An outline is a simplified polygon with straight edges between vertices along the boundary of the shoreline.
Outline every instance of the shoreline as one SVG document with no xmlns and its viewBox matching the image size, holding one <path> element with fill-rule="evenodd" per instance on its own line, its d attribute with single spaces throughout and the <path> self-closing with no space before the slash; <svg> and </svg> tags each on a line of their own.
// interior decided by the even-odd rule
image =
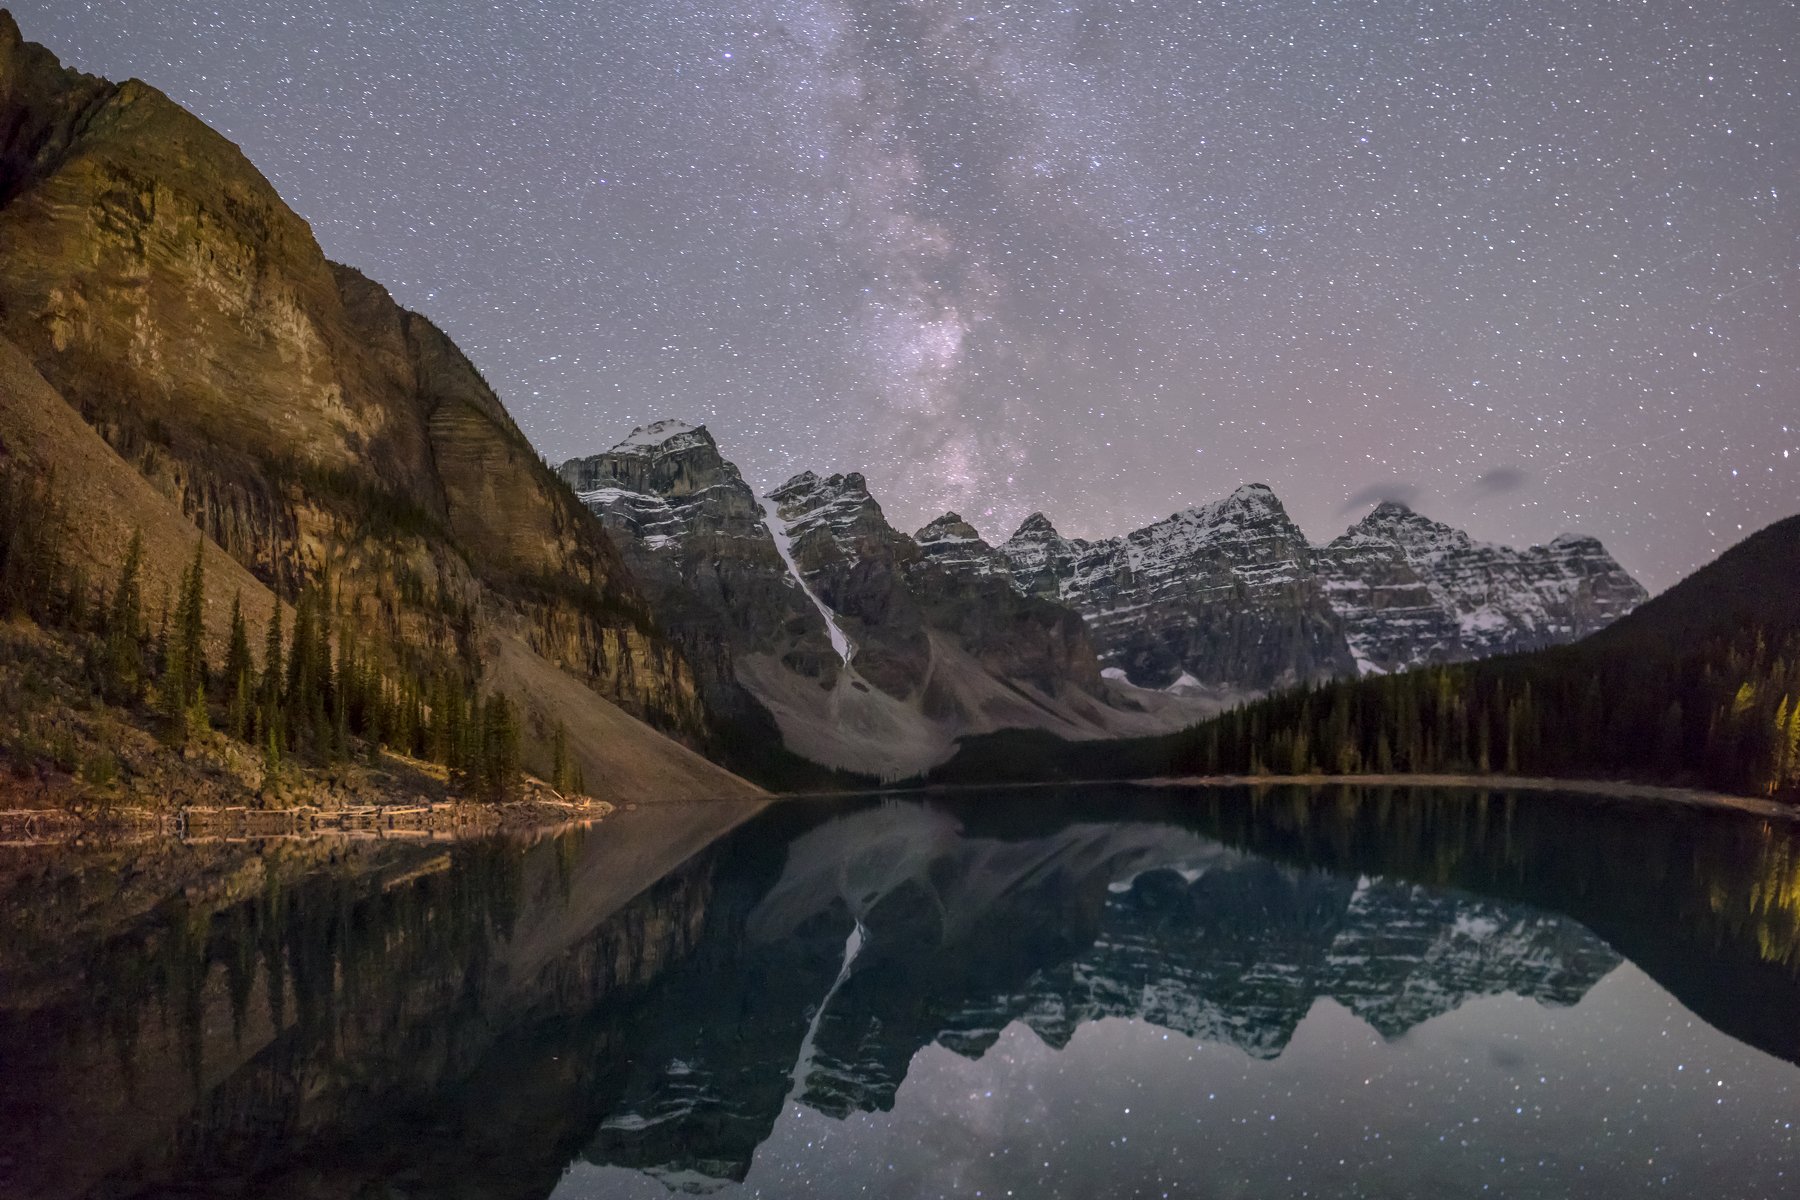
<svg viewBox="0 0 1800 1200">
<path fill-rule="evenodd" d="M 164 810 L 131 806 L 104 810 L 36 809 L 0 809 L 0 847 L 63 844 L 90 839 L 118 842 L 136 842 L 168 839 L 187 843 L 240 842 L 334 838 L 447 841 L 511 830 L 536 830 L 599 822 L 619 809 L 607 801 L 534 798 L 496 805 L 465 801 L 441 801 L 408 805 L 299 806 L 267 810 L 242 806 L 186 806 Z"/>
<path fill-rule="evenodd" d="M 1159 777 L 1126 782 L 1158 787 L 1209 786 L 1355 785 L 1370 786 L 1439 787 L 1463 789 L 1576 792 L 1591 795 L 1713 809 L 1724 809 L 1761 817 L 1800 821 L 1800 807 L 1769 800 L 1690 788 L 1616 781 L 1530 776 L 1462 774 L 1319 774 L 1297 775 L 1226 775 Z"/>
<path fill-rule="evenodd" d="M 1236 774 L 1020 781 L 1009 783 L 945 783 L 846 790 L 783 793 L 772 797 L 772 802 L 983 791 L 1112 786 L 1175 788 L 1184 787 L 1254 787 L 1353 785 L 1379 787 L 1426 787 L 1497 791 L 1555 791 L 1736 812 L 1765 818 L 1800 822 L 1800 805 L 1695 788 L 1592 779 L 1486 774 L 1341 774 L 1313 773 L 1301 775 L 1248 775 Z"/>
<path fill-rule="evenodd" d="M 1552 775 L 1313 775 L 1176 775 L 1135 781 L 1151 788 L 1217 788 L 1255 786 L 1358 784 L 1372 788 L 1477 788 L 1491 792 L 1579 792 L 1588 795 L 1608 795 L 1624 801 L 1651 801 L 1697 808 L 1719 808 L 1783 820 L 1800 820 L 1800 808 L 1777 801 L 1761 801 L 1755 797 L 1651 783 L 1625 783 L 1603 779 L 1558 779 Z"/>
<path fill-rule="evenodd" d="M 496 805 L 455 799 L 407 805 L 298 806 L 282 809 L 259 809 L 246 806 L 191 806 L 162 810 L 133 806 L 107 809 L 0 809 L 0 847 L 68 844 L 81 841 L 142 842 L 165 839 L 191 843 L 339 839 L 445 842 L 506 832 L 536 832 L 597 823 L 618 814 L 649 809 L 702 807 L 730 801 L 660 800 L 648 798 L 620 804 L 588 798 L 572 800 L 538 797 Z M 755 803 L 756 808 L 778 803 L 875 797 L 1098 786 L 1176 788 L 1365 786 L 1500 791 L 1566 792 L 1605 798 L 1729 812 L 1800 823 L 1800 806 L 1695 788 L 1605 780 L 1474 774 L 1308 774 L 1300 775 L 1205 775 L 996 783 L 953 783 L 773 794 Z"/>
</svg>

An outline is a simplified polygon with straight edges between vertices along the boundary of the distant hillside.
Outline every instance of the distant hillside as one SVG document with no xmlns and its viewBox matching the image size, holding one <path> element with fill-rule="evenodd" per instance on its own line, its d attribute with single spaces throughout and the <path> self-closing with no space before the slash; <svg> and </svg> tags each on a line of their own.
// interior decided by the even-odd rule
<svg viewBox="0 0 1800 1200">
<path fill-rule="evenodd" d="M 1298 689 L 1238 709 L 1172 736 L 1101 743 L 1069 744 L 1045 735 L 1006 733 L 966 740 L 957 756 L 930 776 L 934 782 L 1140 777 L 1220 773 L 1499 772 L 1650 781 L 1800 799 L 1800 520 L 1799 516 L 1780 521 L 1742 541 L 1709 565 L 1609 627 L 1573 645 L 1527 654 Z"/>
</svg>

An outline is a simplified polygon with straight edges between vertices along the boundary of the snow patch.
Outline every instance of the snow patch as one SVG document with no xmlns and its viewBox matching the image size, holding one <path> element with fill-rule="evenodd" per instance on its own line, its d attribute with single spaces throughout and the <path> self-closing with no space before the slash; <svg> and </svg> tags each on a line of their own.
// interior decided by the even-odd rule
<svg viewBox="0 0 1800 1200">
<path fill-rule="evenodd" d="M 856 648 L 839 624 L 834 613 L 806 582 L 793 556 L 791 535 L 788 527 L 779 515 L 779 503 L 766 495 L 760 501 L 768 528 L 777 550 L 791 577 L 815 607 L 824 621 L 834 650 L 846 666 L 850 663 Z"/>
</svg>

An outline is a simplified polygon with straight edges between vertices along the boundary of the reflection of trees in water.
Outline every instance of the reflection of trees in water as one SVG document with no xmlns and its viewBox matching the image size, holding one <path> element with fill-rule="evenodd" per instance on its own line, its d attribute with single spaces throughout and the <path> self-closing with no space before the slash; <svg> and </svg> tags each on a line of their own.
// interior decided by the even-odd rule
<svg viewBox="0 0 1800 1200">
<path fill-rule="evenodd" d="M 1231 845 L 1304 863 L 1530 900 L 1544 907 L 1583 916 L 1600 915 L 1608 926 L 1624 922 L 1653 923 L 1670 935 L 1710 943 L 1726 953 L 1752 953 L 1765 962 L 1800 971 L 1800 829 L 1785 823 L 1697 810 L 1531 793 L 1444 791 L 1343 785 L 1322 789 L 1296 787 L 1183 793 L 1201 830 Z"/>
<path fill-rule="evenodd" d="M 1765 825 L 1763 841 L 1756 866 L 1750 873 L 1749 893 L 1744 921 L 1753 930 L 1762 958 L 1800 971 L 1800 849 L 1791 833 Z M 1716 888 L 1711 893 L 1715 910 L 1724 909 L 1727 914 L 1736 906 L 1737 898 L 1730 889 Z"/>
<path fill-rule="evenodd" d="M 572 885 L 597 843 L 579 833 L 525 847 L 504 840 L 463 845 L 402 870 L 321 873 L 216 909 L 170 901 L 137 931 L 95 945 L 80 996 L 29 1015 L 62 1043 L 32 1050 L 30 1070 L 0 1084 L 0 1112 L 57 1106 L 33 1128 L 0 1129 L 0 1194 L 140 1196 L 213 1179 L 268 1195 L 321 1188 L 346 1195 L 402 1169 L 432 1181 L 435 1195 L 493 1171 L 508 1195 L 525 1175 L 537 1181 L 518 1194 L 542 1195 L 600 1120 L 608 1097 L 605 1063 L 623 1052 L 605 1001 L 640 987 L 662 967 L 691 953 L 707 915 L 714 857 L 703 853 L 622 908 L 583 916 Z M 27 1034 L 0 1011 L 0 1059 L 23 1047 Z M 30 1190 L 28 1179 L 8 1180 L 9 1159 L 56 1186 Z M 69 1183 L 70 1163 L 91 1176 Z M 95 1077 L 94 1061 L 117 1065 Z"/>
<path fill-rule="evenodd" d="M 222 977 L 235 1035 L 243 1036 L 260 979 L 269 1024 L 330 1055 L 346 1021 L 354 1021 L 366 1036 L 396 1022 L 423 985 L 480 987 L 495 942 L 509 937 L 517 916 L 522 858 L 519 847 L 499 841 L 461 846 L 445 869 L 414 875 L 387 887 L 381 874 L 323 873 L 291 885 L 272 875 L 261 894 L 219 910 L 197 907 L 180 898 L 169 901 L 145 931 L 100 942 L 87 963 L 86 1011 L 71 1014 L 114 1041 L 122 1070 L 131 1073 L 144 1015 L 153 1010 L 179 1031 L 186 1067 L 197 1088 L 203 1069 L 202 1033 L 210 985 Z"/>
<path fill-rule="evenodd" d="M 1528 792 L 1415 791 L 1346 785 L 1316 791 L 1290 786 L 1251 791 L 1182 793 L 1199 828 L 1228 844 L 1286 861 L 1453 886 L 1493 897 L 1518 899 L 1570 916 L 1594 931 L 1714 1028 L 1777 1057 L 1800 1064 L 1800 1022 L 1794 1019 L 1800 976 L 1800 828 L 1732 813 Z"/>
<path fill-rule="evenodd" d="M 797 909 L 802 923 L 760 943 L 749 929 L 800 842 L 867 808 L 773 810 L 605 919 L 571 924 L 520 978 L 518 949 L 579 908 L 581 874 L 602 834 L 564 837 L 529 850 L 503 843 L 471 844 L 382 873 L 325 871 L 218 908 L 173 900 L 142 931 L 95 944 L 83 993 L 41 1021 L 71 1045 L 42 1051 L 65 1090 L 78 1078 L 104 1096 L 118 1072 L 121 1112 L 156 1114 L 156 1128 L 109 1146 L 72 1120 L 43 1156 L 95 1141 L 121 1196 L 230 1172 L 272 1193 L 304 1177 L 344 1185 L 419 1171 L 428 1182 L 526 1196 L 577 1153 L 642 1166 L 700 1161 L 705 1174 L 739 1173 L 775 1119 L 811 1009 L 840 967 L 851 912 L 840 902 Z M 1800 1058 L 1793 1003 L 1800 966 L 1800 840 L 1787 828 L 1732 816 L 1524 793 L 1278 787 L 1224 790 L 1081 789 L 944 807 L 888 806 L 931 816 L 945 845 L 867 918 L 875 937 L 820 1028 L 825 1068 L 807 1102 L 853 1109 L 892 1092 L 918 1044 L 942 1036 L 975 1053 L 1007 1019 L 1065 1011 L 1071 1021 L 1164 981 L 1171 1012 L 1189 1012 L 1168 967 L 1183 954 L 1193 986 L 1228 1017 L 1267 998 L 1233 993 L 1233 963 L 1317 959 L 1359 875 L 1408 881 L 1569 915 L 1615 946 L 1714 1026 L 1782 1057 Z M 1158 868 L 1121 893 L 1107 884 L 1175 853 L 1174 866 L 1221 861 L 1201 882 Z M 1306 1009 L 1303 971 L 1291 1005 L 1263 1004 L 1281 1030 Z M 1392 990 L 1378 969 L 1352 981 L 1371 1004 Z M 1067 843 L 1067 870 L 1047 871 L 1036 856 L 1046 843 Z M 96 1057 L 108 1066 L 101 1081 L 81 1074 Z M 1087 948 L 1107 921 L 1106 954 Z M 23 1143 L 0 1134 L 0 1159 Z"/>
</svg>

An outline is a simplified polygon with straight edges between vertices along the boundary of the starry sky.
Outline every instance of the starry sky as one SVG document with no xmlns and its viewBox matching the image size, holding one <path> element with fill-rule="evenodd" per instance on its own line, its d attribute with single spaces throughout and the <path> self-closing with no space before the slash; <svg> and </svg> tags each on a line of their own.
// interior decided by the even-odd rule
<svg viewBox="0 0 1800 1200">
<path fill-rule="evenodd" d="M 1595 533 L 1653 590 L 1665 587 L 1745 534 L 1800 509 L 1800 12 L 1794 0 L 1697 3 L 1602 0 L 738 0 L 723 4 L 578 0 L 10 0 L 24 32 L 85 71 L 148 80 L 240 144 L 337 258 L 362 268 L 458 339 L 551 461 L 606 448 L 637 424 L 668 415 L 706 423 L 760 491 L 800 470 L 863 471 L 893 522 L 908 530 L 953 507 L 995 541 L 1039 508 L 1067 535 L 1109 536 L 1260 480 L 1319 541 L 1390 497 L 1491 540 L 1538 543 L 1565 529 Z"/>
</svg>

